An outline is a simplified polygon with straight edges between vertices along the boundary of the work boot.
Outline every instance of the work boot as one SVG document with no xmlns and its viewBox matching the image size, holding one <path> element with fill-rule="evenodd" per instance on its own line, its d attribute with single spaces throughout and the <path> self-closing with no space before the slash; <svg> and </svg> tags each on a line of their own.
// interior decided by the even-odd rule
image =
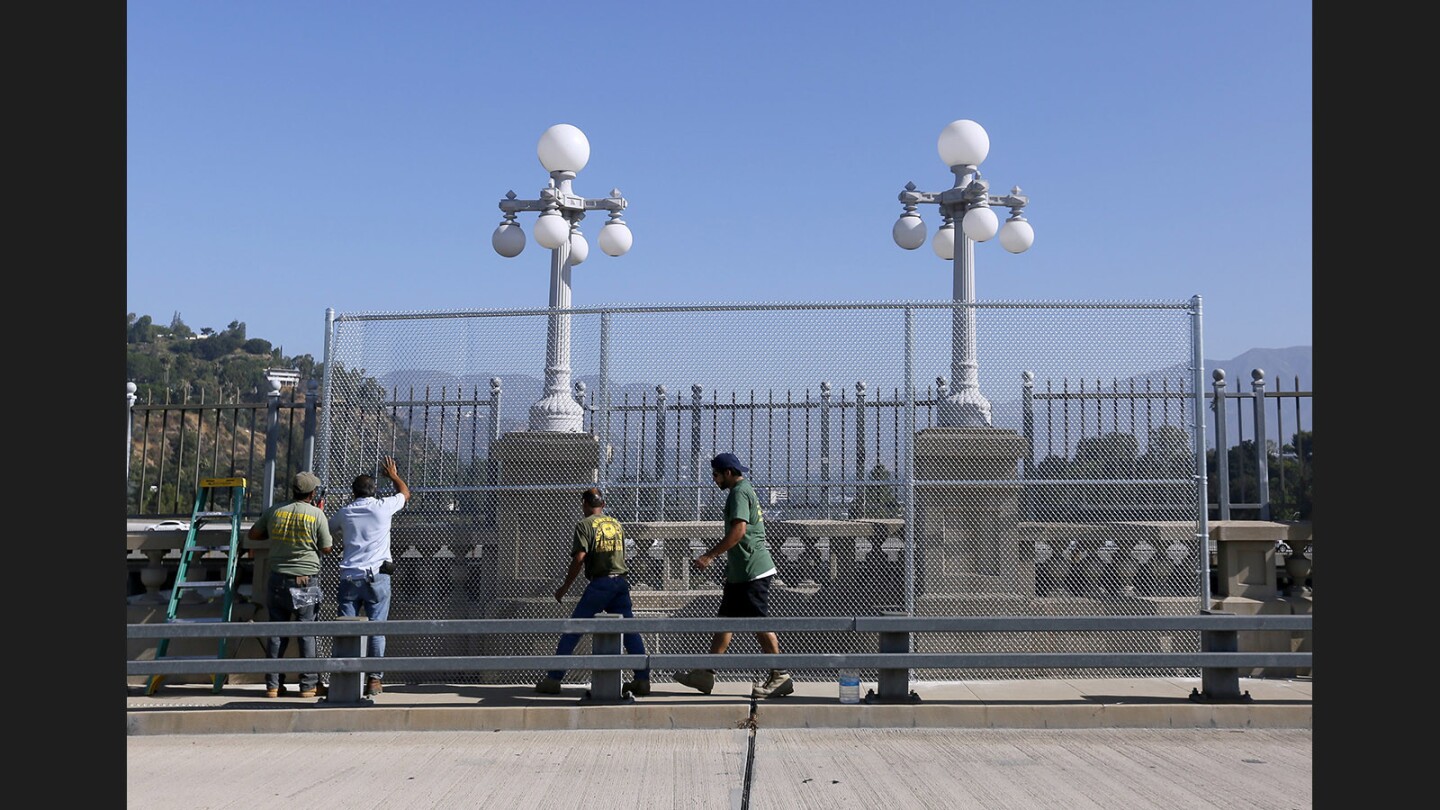
<svg viewBox="0 0 1440 810">
<path fill-rule="evenodd" d="M 791 694 L 794 690 L 793 680 L 787 671 L 771 669 L 766 679 L 762 682 L 757 682 L 752 689 L 752 698 L 764 698 L 779 697 Z"/>
<path fill-rule="evenodd" d="M 693 669 L 688 671 L 680 672 L 675 675 L 676 682 L 693 688 L 705 694 L 710 694 L 714 688 L 715 680 L 715 671 L 707 669 Z"/>
<path fill-rule="evenodd" d="M 648 696 L 651 692 L 651 682 L 647 679 L 636 679 L 624 684 L 622 690 L 622 694 L 628 693 L 638 697 Z"/>
<path fill-rule="evenodd" d="M 364 696 L 371 696 L 379 694 L 383 692 L 383 685 L 381 680 L 377 678 L 369 678 L 364 689 Z"/>
<path fill-rule="evenodd" d="M 561 694 L 561 681 L 552 677 L 546 676 L 535 685 L 535 692 L 543 694 Z"/>
</svg>

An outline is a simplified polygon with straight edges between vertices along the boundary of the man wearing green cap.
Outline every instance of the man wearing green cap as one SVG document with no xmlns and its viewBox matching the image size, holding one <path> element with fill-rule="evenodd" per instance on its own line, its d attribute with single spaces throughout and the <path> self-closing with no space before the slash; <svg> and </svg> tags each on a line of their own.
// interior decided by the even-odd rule
<svg viewBox="0 0 1440 810">
<path fill-rule="evenodd" d="M 297 473 L 292 484 L 293 500 L 268 508 L 251 526 L 248 536 L 251 541 L 270 540 L 266 609 L 270 621 L 314 621 L 318 610 L 320 553 L 331 554 L 333 541 L 324 512 L 312 503 L 321 481 L 312 472 Z M 289 636 L 273 636 L 266 639 L 266 658 L 283 658 L 289 643 Z M 318 696 L 319 673 L 303 673 L 300 677 L 300 697 L 305 698 Z M 281 673 L 266 673 L 266 697 L 278 697 L 284 689 Z M 300 657 L 316 658 L 315 636 L 299 636 Z"/>
</svg>

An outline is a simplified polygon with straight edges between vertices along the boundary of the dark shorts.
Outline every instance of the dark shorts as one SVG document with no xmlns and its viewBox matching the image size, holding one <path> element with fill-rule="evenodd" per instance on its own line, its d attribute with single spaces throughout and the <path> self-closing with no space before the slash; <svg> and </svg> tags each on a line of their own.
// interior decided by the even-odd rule
<svg viewBox="0 0 1440 810">
<path fill-rule="evenodd" d="M 774 574 L 760 579 L 737 583 L 725 582 L 723 586 L 721 603 L 718 612 L 719 617 L 768 617 L 768 604 L 771 584 Z"/>
</svg>

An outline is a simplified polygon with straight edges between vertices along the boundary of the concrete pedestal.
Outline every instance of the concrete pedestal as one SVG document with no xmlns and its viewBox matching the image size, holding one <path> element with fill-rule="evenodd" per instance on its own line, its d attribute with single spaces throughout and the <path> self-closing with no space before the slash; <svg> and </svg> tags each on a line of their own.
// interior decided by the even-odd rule
<svg viewBox="0 0 1440 810">
<path fill-rule="evenodd" d="M 585 433 L 543 432 L 515 432 L 501 437 L 491 450 L 499 465 L 500 486 L 538 487 L 534 489 L 500 490 L 498 500 L 495 575 L 518 595 L 537 595 L 551 592 L 564 573 L 574 524 L 582 517 L 579 494 L 597 480 L 599 452 L 597 439 Z"/>
<path fill-rule="evenodd" d="M 1024 440 L 1013 431 L 993 428 L 928 428 L 917 433 L 915 447 L 917 537 L 920 563 L 917 569 L 917 595 L 968 594 L 1034 594 L 1034 565 L 1020 566 L 1017 558 L 1021 487 L 1017 481 L 1017 466 L 1026 449 Z"/>
</svg>

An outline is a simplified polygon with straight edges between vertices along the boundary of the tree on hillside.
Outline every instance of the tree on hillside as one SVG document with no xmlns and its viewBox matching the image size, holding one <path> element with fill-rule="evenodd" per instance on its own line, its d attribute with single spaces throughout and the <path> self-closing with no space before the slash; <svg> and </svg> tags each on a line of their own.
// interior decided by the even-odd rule
<svg viewBox="0 0 1440 810">
<path fill-rule="evenodd" d="M 170 335 L 175 338 L 182 339 L 188 338 L 194 335 L 193 330 L 185 324 L 181 317 L 181 313 L 178 310 L 173 313 L 169 327 Z"/>
</svg>

